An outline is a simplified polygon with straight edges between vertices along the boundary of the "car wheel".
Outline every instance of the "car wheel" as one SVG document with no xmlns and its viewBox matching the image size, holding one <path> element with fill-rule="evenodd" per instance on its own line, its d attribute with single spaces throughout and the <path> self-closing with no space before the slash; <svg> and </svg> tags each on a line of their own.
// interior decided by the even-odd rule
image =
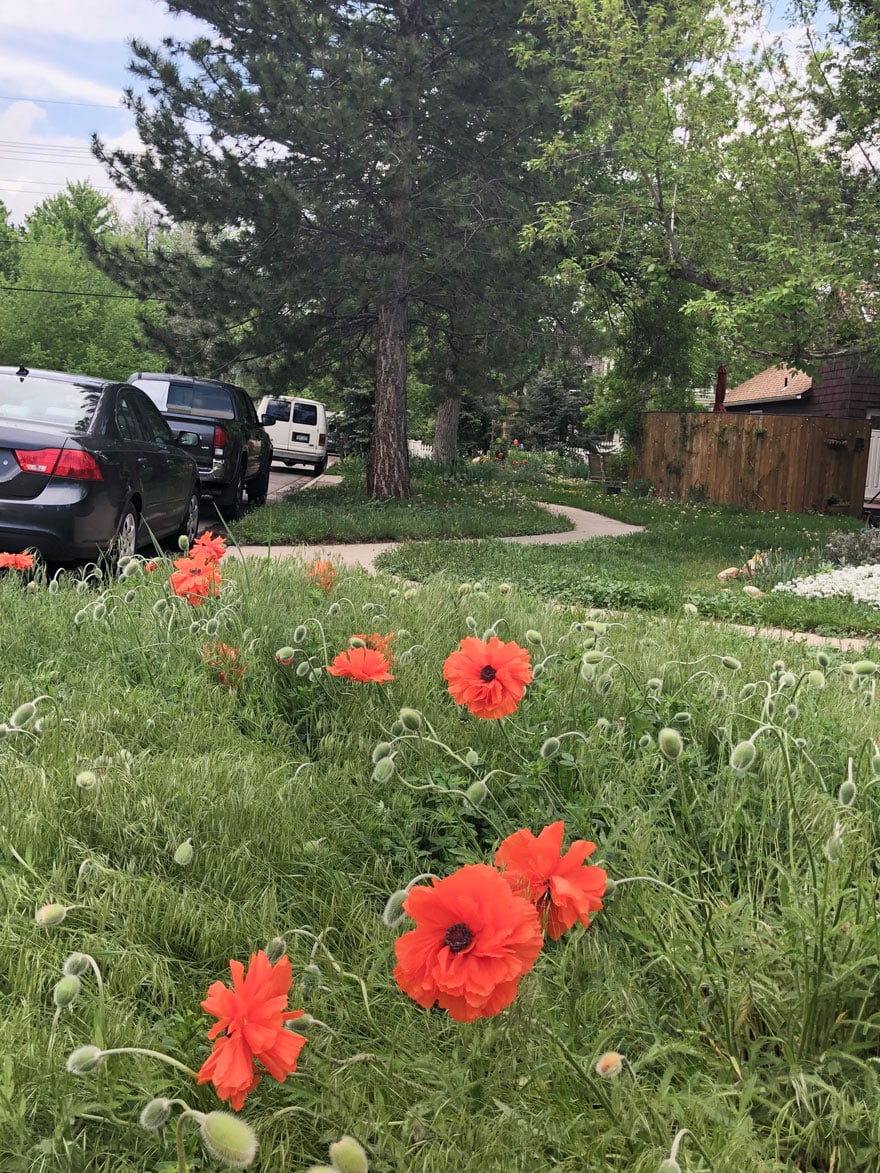
<svg viewBox="0 0 880 1173">
<path fill-rule="evenodd" d="M 228 522 L 236 520 L 241 516 L 244 507 L 245 471 L 242 466 L 238 471 L 234 479 L 216 499 L 216 507 L 223 521 Z"/>
<path fill-rule="evenodd" d="M 327 464 L 326 457 L 317 464 L 313 466 L 312 475 L 315 477 L 321 476 L 326 470 Z"/>
<path fill-rule="evenodd" d="M 137 511 L 133 504 L 129 504 L 125 509 L 118 526 L 116 534 L 107 549 L 104 556 L 108 568 L 111 573 L 115 573 L 121 558 L 130 557 L 137 552 L 138 544 L 139 519 Z"/>
<path fill-rule="evenodd" d="M 264 471 L 247 483 L 247 493 L 249 505 L 256 507 L 264 505 L 268 495 L 270 471 L 268 463 Z"/>
<path fill-rule="evenodd" d="M 189 546 L 193 543 L 198 533 L 200 513 L 200 495 L 198 487 L 194 487 L 189 498 L 184 516 L 177 531 L 177 539 L 185 537 Z"/>
<path fill-rule="evenodd" d="M 283 463 L 284 463 L 286 467 L 292 467 L 294 466 L 296 462 L 289 460 L 284 460 Z"/>
</svg>

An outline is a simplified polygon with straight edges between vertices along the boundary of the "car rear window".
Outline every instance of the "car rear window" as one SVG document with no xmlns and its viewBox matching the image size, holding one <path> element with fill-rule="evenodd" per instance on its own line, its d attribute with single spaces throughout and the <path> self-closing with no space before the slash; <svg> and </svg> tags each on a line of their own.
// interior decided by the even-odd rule
<svg viewBox="0 0 880 1173">
<path fill-rule="evenodd" d="M 172 413 L 176 412 L 197 415 L 205 415 L 217 418 L 234 419 L 235 413 L 230 394 L 225 388 L 202 384 L 176 383 L 172 381 L 169 386 L 167 405 L 167 410 Z"/>
<path fill-rule="evenodd" d="M 101 396 L 101 388 L 73 382 L 61 382 L 29 375 L 24 378 L 5 373 L 0 375 L 0 420 L 51 424 L 71 431 L 88 432 Z"/>
<path fill-rule="evenodd" d="M 317 426 L 317 407 L 313 404 L 295 402 L 293 408 L 293 422 L 299 424 L 310 426 Z"/>
</svg>

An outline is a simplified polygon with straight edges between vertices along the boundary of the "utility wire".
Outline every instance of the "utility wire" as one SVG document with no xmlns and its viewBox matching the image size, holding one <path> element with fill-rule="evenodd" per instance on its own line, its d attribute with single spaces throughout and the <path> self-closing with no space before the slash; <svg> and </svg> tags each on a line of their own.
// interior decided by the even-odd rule
<svg viewBox="0 0 880 1173">
<path fill-rule="evenodd" d="M 141 296 L 124 294 L 50 289 L 42 289 L 0 284 L 0 290 L 15 292 L 22 292 L 80 297 L 87 297 L 103 299 L 114 299 L 163 302 L 167 299 L 153 296 Z"/>
<path fill-rule="evenodd" d="M 117 105 L 79 101 L 54 99 L 36 96 L 16 95 L 0 94 L 1 100 L 43 102 L 56 104 L 118 110 L 123 111 L 124 107 Z"/>
</svg>

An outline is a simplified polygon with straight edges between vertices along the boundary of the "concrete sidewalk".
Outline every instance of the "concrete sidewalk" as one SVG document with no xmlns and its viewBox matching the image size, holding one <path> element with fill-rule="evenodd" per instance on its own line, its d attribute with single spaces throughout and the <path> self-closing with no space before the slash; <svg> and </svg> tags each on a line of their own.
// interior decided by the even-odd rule
<svg viewBox="0 0 880 1173">
<path fill-rule="evenodd" d="M 239 553 L 245 557 L 295 558 L 310 562 L 316 559 L 326 559 L 352 567 L 361 567 L 375 573 L 375 560 L 378 555 L 400 546 L 400 542 L 364 543 L 280 546 L 245 546 L 230 549 L 230 554 Z M 615 537 L 644 531 L 644 527 L 630 525 L 598 514 L 570 507 L 547 504 L 543 507 L 553 513 L 570 519 L 574 528 L 569 531 L 539 535 L 525 535 L 501 538 L 505 542 L 514 542 L 531 545 L 545 545 L 577 542 L 598 537 Z M 325 484 L 335 479 L 326 476 L 319 479 Z M 282 499 L 283 493 L 276 499 Z"/>
</svg>

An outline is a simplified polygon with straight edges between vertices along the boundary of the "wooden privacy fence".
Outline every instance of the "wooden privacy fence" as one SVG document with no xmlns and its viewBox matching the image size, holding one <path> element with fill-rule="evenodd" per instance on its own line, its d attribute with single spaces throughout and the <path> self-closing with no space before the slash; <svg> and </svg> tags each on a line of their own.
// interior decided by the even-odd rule
<svg viewBox="0 0 880 1173">
<path fill-rule="evenodd" d="M 862 514 L 871 426 L 869 421 L 820 417 L 699 412 L 657 413 L 642 415 L 643 431 L 638 460 L 630 476 L 652 481 L 659 496 L 681 499 L 701 499 L 765 511 L 776 510 L 796 512 L 827 511 L 830 496 L 848 504 L 842 511 L 857 516 Z"/>
</svg>

